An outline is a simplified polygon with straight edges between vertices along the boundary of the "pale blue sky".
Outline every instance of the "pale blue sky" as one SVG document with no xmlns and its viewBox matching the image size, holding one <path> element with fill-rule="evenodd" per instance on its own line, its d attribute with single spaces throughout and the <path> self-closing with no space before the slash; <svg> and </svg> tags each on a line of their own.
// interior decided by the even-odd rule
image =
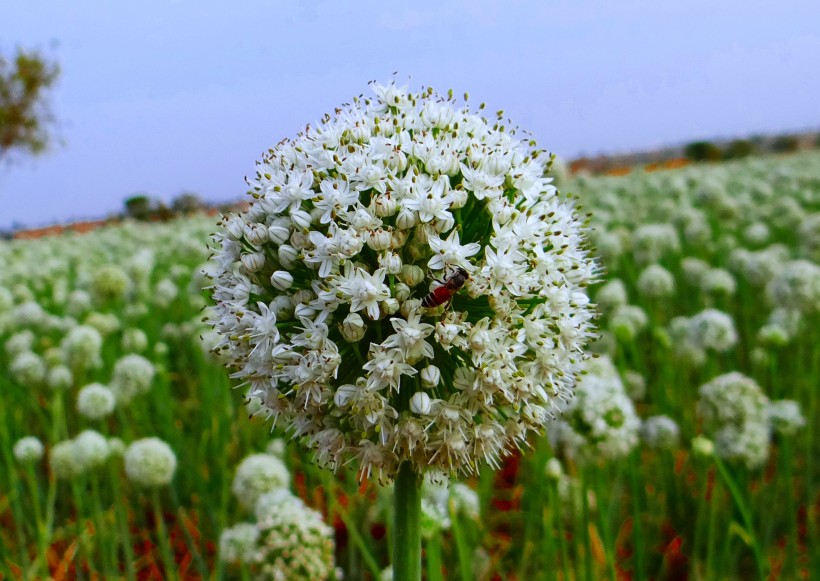
<svg viewBox="0 0 820 581">
<path fill-rule="evenodd" d="M 0 8 L 0 49 L 8 56 L 15 45 L 41 48 L 60 62 L 63 74 L 51 101 L 64 144 L 43 157 L 0 168 L 0 228 L 16 222 L 32 225 L 81 217 L 100 217 L 120 209 L 127 195 L 140 191 L 167 200 L 188 189 L 211 201 L 238 198 L 262 151 L 367 89 L 369 79 L 387 81 L 394 70 L 414 88 L 430 85 L 442 91 L 470 92 L 472 102 L 486 101 L 491 112 L 502 107 L 515 123 L 532 132 L 541 146 L 564 156 L 633 150 L 702 138 L 820 127 L 820 3 L 815 0 L 772 2 L 737 0 L 671 2 L 580 0 L 572 2 L 525 1 L 301 2 L 154 0 L 135 2 L 6 0 Z"/>
</svg>

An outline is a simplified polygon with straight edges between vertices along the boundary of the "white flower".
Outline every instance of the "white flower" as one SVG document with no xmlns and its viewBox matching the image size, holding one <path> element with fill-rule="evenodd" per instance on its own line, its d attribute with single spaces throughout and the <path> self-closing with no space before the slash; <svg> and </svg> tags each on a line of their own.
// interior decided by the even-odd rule
<svg viewBox="0 0 820 581">
<path fill-rule="evenodd" d="M 83 416 L 90 419 L 100 419 L 109 415 L 113 412 L 115 405 L 115 398 L 113 392 L 105 386 L 98 383 L 94 383 L 86 386 L 81 389 L 77 397 L 77 408 L 79 413 Z"/>
<path fill-rule="evenodd" d="M 93 430 L 83 430 L 74 440 L 74 444 L 75 458 L 84 471 L 85 470 L 96 468 L 102 465 L 108 458 L 110 454 L 110 448 L 107 439 L 101 434 Z"/>
<path fill-rule="evenodd" d="M 429 239 L 430 247 L 434 254 L 427 264 L 430 269 L 434 270 L 453 269 L 457 267 L 463 268 L 469 272 L 474 269 L 473 265 L 467 261 L 467 258 L 478 253 L 481 248 L 479 244 L 474 242 L 461 246 L 458 232 L 455 228 L 446 239 L 442 240 L 435 236 Z"/>
<path fill-rule="evenodd" d="M 802 413 L 798 402 L 791 400 L 777 400 L 771 402 L 767 409 L 768 420 L 774 432 L 782 436 L 793 436 L 801 428 L 805 425 L 806 421 Z"/>
<path fill-rule="evenodd" d="M 517 129 L 506 129 L 430 92 L 411 93 L 393 85 L 375 86 L 376 97 L 355 99 L 290 141 L 283 141 L 269 151 L 249 181 L 253 201 L 246 213 L 223 218 L 224 232 L 216 234 L 212 292 L 216 304 L 207 319 L 221 337 L 215 348 L 235 371 L 234 376 L 250 384 L 250 393 L 270 420 L 284 422 L 293 435 L 315 451 L 317 461 L 332 468 L 353 462 L 361 473 L 390 481 L 403 460 L 411 461 L 416 471 L 471 473 L 482 463 L 496 465 L 510 445 L 523 445 L 529 432 L 541 431 L 559 399 L 569 398 L 593 330 L 594 310 L 584 291 L 599 272 L 585 248 L 585 227 L 577 218 L 571 201 L 557 192 L 546 176 L 550 157 L 516 136 Z M 448 287 L 436 296 L 449 298 L 438 310 L 420 308 L 435 279 Z M 242 253 L 263 254 L 265 264 L 257 271 Z M 458 267 L 470 274 L 465 281 L 451 280 Z"/>
<path fill-rule="evenodd" d="M 706 429 L 714 434 L 715 450 L 719 456 L 728 460 L 736 460 L 744 463 L 750 468 L 758 468 L 768 459 L 770 431 L 767 410 L 769 401 L 758 384 L 752 379 L 738 372 L 731 372 L 717 377 L 699 388 L 700 398 L 697 403 L 697 411 Z"/>
<path fill-rule="evenodd" d="M 122 357 L 116 362 L 110 384 L 110 388 L 118 403 L 127 404 L 137 395 L 147 392 L 150 388 L 156 371 L 153 364 L 144 357 L 136 354 L 130 354 Z"/>
<path fill-rule="evenodd" d="M 390 322 L 396 332 L 383 342 L 384 347 L 397 347 L 401 352 L 404 360 L 412 364 L 424 357 L 433 358 L 434 354 L 432 345 L 424 340 L 433 332 L 435 326 L 420 322 L 421 313 L 414 313 L 406 320 L 398 318 L 391 318 Z"/>
<path fill-rule="evenodd" d="M 338 291 L 351 301 L 350 311 L 354 312 L 365 309 L 370 319 L 375 320 L 379 318 L 379 302 L 389 298 L 390 294 L 388 286 L 384 284 L 384 269 L 377 269 L 372 275 L 359 267 L 347 269 L 345 273 L 336 284 Z"/>
<path fill-rule="evenodd" d="M 232 490 L 240 504 L 248 509 L 252 509 L 261 495 L 278 489 L 287 488 L 290 484 L 290 473 L 282 460 L 276 456 L 265 454 L 254 454 L 244 458 L 238 467 L 232 485 Z"/>
<path fill-rule="evenodd" d="M 615 459 L 624 457 L 637 445 L 640 424 L 631 401 L 624 392 L 623 385 L 609 358 L 601 357 L 586 364 L 588 373 L 582 376 L 578 383 L 576 397 L 567 404 L 560 418 L 556 421 L 554 430 L 550 430 L 548 434 L 553 442 L 564 449 L 568 455 L 581 461 L 589 461 L 599 459 Z"/>
<path fill-rule="evenodd" d="M 128 479 L 139 485 L 147 487 L 158 487 L 168 485 L 172 480 L 177 464 L 176 456 L 168 444 L 157 438 L 151 437 L 138 440 L 131 443 L 126 450 L 124 457 L 125 469 Z"/>
<path fill-rule="evenodd" d="M 22 463 L 32 463 L 38 461 L 43 457 L 44 447 L 41 441 L 37 438 L 33 436 L 27 436 L 18 440 L 13 447 L 13 453 L 15 458 Z"/>
<path fill-rule="evenodd" d="M 648 418 L 642 423 L 640 431 L 642 439 L 652 448 L 661 449 L 672 449 L 678 445 L 680 434 L 680 429 L 675 421 L 666 416 L 661 415 Z"/>
</svg>

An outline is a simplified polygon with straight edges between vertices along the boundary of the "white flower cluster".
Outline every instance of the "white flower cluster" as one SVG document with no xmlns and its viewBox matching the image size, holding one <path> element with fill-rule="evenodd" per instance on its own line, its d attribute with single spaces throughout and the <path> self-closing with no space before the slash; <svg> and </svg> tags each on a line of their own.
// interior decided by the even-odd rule
<svg viewBox="0 0 820 581">
<path fill-rule="evenodd" d="M 49 458 L 50 467 L 56 478 L 65 479 L 71 479 L 103 465 L 111 453 L 109 442 L 103 435 L 93 430 L 85 430 L 74 438 L 59 442 L 51 448 Z"/>
<path fill-rule="evenodd" d="M 281 459 L 275 456 L 267 454 L 254 454 L 244 458 L 237 468 L 236 474 L 233 481 L 232 490 L 239 502 L 247 509 L 253 509 L 259 497 L 264 494 L 275 490 L 288 487 L 290 483 L 290 473 Z"/>
<path fill-rule="evenodd" d="M 149 437 L 132 442 L 125 451 L 124 460 L 126 473 L 129 480 L 139 485 L 151 488 L 169 485 L 176 470 L 177 462 L 176 455 L 168 444 L 155 437 Z"/>
<path fill-rule="evenodd" d="M 321 514 L 308 507 L 289 491 L 290 474 L 279 458 L 265 454 L 254 454 L 245 458 L 240 464 L 232 487 L 234 494 L 243 506 L 253 508 L 256 519 L 255 523 L 240 523 L 222 531 L 219 544 L 219 558 L 229 564 L 242 567 L 255 578 L 285 580 L 309 579 L 326 580 L 335 575 L 333 529 L 324 522 Z"/>
<path fill-rule="evenodd" d="M 806 421 L 802 413 L 798 402 L 791 400 L 778 400 L 770 403 L 767 409 L 768 420 L 771 425 L 773 432 L 781 436 L 786 437 L 795 435 L 799 429 L 805 425 Z"/>
<path fill-rule="evenodd" d="M 704 422 L 704 428 L 713 433 L 716 454 L 724 459 L 740 461 L 750 468 L 758 468 L 768 459 L 770 435 L 774 432 L 790 437 L 805 423 L 797 403 L 790 400 L 781 400 L 770 402 L 758 384 L 752 379 L 738 372 L 732 372 L 715 378 L 699 388 L 700 398 L 697 404 L 697 412 Z"/>
<path fill-rule="evenodd" d="M 674 342 L 673 346 L 677 357 L 696 365 L 704 363 L 708 351 L 725 352 L 736 346 L 738 336 L 732 318 L 728 313 L 715 309 L 706 309 L 691 317 L 676 317 L 670 323 L 669 332 Z"/>
<path fill-rule="evenodd" d="M 654 449 L 669 450 L 677 447 L 680 439 L 680 429 L 676 422 L 668 416 L 662 415 L 650 417 L 643 421 L 641 425 L 640 434 L 643 441 L 650 447 Z"/>
<path fill-rule="evenodd" d="M 554 446 L 563 450 L 568 457 L 584 462 L 625 457 L 638 444 L 640 423 L 631 400 L 626 394 L 617 371 L 609 358 L 601 357 L 587 362 L 585 374 L 580 377 L 576 389 L 576 396 L 565 408 L 562 415 L 548 433 Z"/>
<path fill-rule="evenodd" d="M 318 463 L 335 469 L 352 457 L 362 473 L 392 479 L 401 460 L 410 460 L 418 472 L 430 469 L 451 473 L 472 473 L 482 461 L 495 466 L 508 445 L 523 443 L 529 431 L 542 431 L 558 400 L 569 398 L 595 316 L 584 289 L 596 276 L 573 205 L 550 185 L 548 157 L 498 122 L 492 123 L 430 90 L 414 94 L 392 84 L 375 86 L 376 99 L 359 98 L 292 140 L 279 143 L 265 156 L 249 186 L 254 200 L 246 213 L 224 218 L 217 242 L 211 323 L 223 337 L 216 350 L 224 352 L 273 420 L 280 421 L 315 450 Z"/>
<path fill-rule="evenodd" d="M 30 464 L 38 461 L 43 457 L 44 447 L 41 441 L 36 436 L 26 436 L 16 441 L 13 447 L 13 455 L 18 461 L 24 464 Z"/>
</svg>

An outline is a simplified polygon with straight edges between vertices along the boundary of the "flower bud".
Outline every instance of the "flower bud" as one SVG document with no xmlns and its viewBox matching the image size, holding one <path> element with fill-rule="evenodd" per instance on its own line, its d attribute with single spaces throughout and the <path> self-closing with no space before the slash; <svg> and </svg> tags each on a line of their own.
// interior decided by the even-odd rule
<svg viewBox="0 0 820 581">
<path fill-rule="evenodd" d="M 394 297 L 401 303 L 402 303 L 408 299 L 410 295 L 410 290 L 409 286 L 405 284 L 400 282 L 395 284 L 393 290 Z"/>
<path fill-rule="evenodd" d="M 263 252 L 256 252 L 250 253 L 243 254 L 240 258 L 242 265 L 247 272 L 251 273 L 256 272 L 263 268 L 265 263 L 265 256 Z"/>
<path fill-rule="evenodd" d="M 414 212 L 406 208 L 402 208 L 399 212 L 396 219 L 396 227 L 402 230 L 407 230 L 414 227 L 416 224 L 416 216 Z"/>
<path fill-rule="evenodd" d="M 408 299 L 401 304 L 400 309 L 401 314 L 404 318 L 408 318 L 411 314 L 418 311 L 421 307 L 421 299 Z"/>
<path fill-rule="evenodd" d="M 455 223 L 454 219 L 451 214 L 442 219 L 435 219 L 432 223 L 435 230 L 440 233 L 449 231 L 453 228 Z"/>
<path fill-rule="evenodd" d="M 258 246 L 268 241 L 269 237 L 268 230 L 265 226 L 256 223 L 246 226 L 244 230 L 245 238 L 251 245 Z"/>
<path fill-rule="evenodd" d="M 558 481 L 563 474 L 563 470 L 560 461 L 556 458 L 553 457 L 548 460 L 545 466 L 545 473 L 547 477 L 553 480 Z"/>
<path fill-rule="evenodd" d="M 423 281 L 425 277 L 424 271 L 421 267 L 414 265 L 406 264 L 402 266 L 399 278 L 410 287 L 414 287 Z"/>
<path fill-rule="evenodd" d="M 380 229 L 369 232 L 367 240 L 367 245 L 372 249 L 378 252 L 388 249 L 390 246 L 391 240 L 391 236 L 390 232 Z"/>
<path fill-rule="evenodd" d="M 468 192 L 462 188 L 458 188 L 450 191 L 450 196 L 452 200 L 451 209 L 455 209 L 462 208 L 466 203 L 468 199 Z"/>
<path fill-rule="evenodd" d="M 307 212 L 303 210 L 296 210 L 290 214 L 292 222 L 299 228 L 303 230 L 308 230 L 311 224 L 312 220 L 311 215 Z"/>
<path fill-rule="evenodd" d="M 289 272 L 281 270 L 276 270 L 271 276 L 271 283 L 275 289 L 280 291 L 284 291 L 288 289 L 292 286 L 293 282 L 293 276 Z"/>
<path fill-rule="evenodd" d="M 339 387 L 334 395 L 334 402 L 336 406 L 341 408 L 346 407 L 359 389 L 359 388 L 353 385 L 347 384 Z"/>
<path fill-rule="evenodd" d="M 380 255 L 378 260 L 380 268 L 384 268 L 388 274 L 397 274 L 401 272 L 402 268 L 402 261 L 399 255 L 391 252 L 387 252 Z"/>
<path fill-rule="evenodd" d="M 271 308 L 274 312 L 278 320 L 286 320 L 292 317 L 294 309 L 294 307 L 289 297 L 284 295 L 280 295 L 275 297 L 271 304 Z"/>
<path fill-rule="evenodd" d="M 407 241 L 408 236 L 408 232 L 404 230 L 395 229 L 392 231 L 391 242 L 391 249 L 398 250 L 403 248 Z"/>
<path fill-rule="evenodd" d="M 411 397 L 410 404 L 410 408 L 413 413 L 420 414 L 429 414 L 431 407 L 431 399 L 425 392 L 417 392 Z"/>
<path fill-rule="evenodd" d="M 272 224 L 268 229 L 268 234 L 270 241 L 280 245 L 285 243 L 288 239 L 290 233 L 288 228 L 283 226 L 279 224 Z"/>
<path fill-rule="evenodd" d="M 380 308 L 381 312 L 385 315 L 390 315 L 394 314 L 399 310 L 400 306 L 399 302 L 395 298 L 391 297 L 386 299 L 380 303 Z"/>
<path fill-rule="evenodd" d="M 224 225 L 226 232 L 228 238 L 235 241 L 241 240 L 244 234 L 244 222 L 239 216 L 231 216 L 225 223 Z"/>
<path fill-rule="evenodd" d="M 439 384 L 441 376 L 439 368 L 433 365 L 430 365 L 421 370 L 420 375 L 422 386 L 430 388 L 435 387 Z"/>
<path fill-rule="evenodd" d="M 357 313 L 349 313 L 341 325 L 341 332 L 346 341 L 353 343 L 359 341 L 364 337 L 366 330 L 365 324 L 361 316 Z"/>
<path fill-rule="evenodd" d="M 376 216 L 381 217 L 386 217 L 395 214 L 398 207 L 398 204 L 394 198 L 388 194 L 376 196 L 374 203 L 374 208 Z"/>
<path fill-rule="evenodd" d="M 712 441 L 702 436 L 697 436 L 692 439 L 691 444 L 692 451 L 695 456 L 706 458 L 712 457 L 714 453 L 714 445 Z"/>
<path fill-rule="evenodd" d="M 286 269 L 291 269 L 299 254 L 297 250 L 293 246 L 286 244 L 282 244 L 278 249 L 278 256 L 281 266 Z"/>
</svg>

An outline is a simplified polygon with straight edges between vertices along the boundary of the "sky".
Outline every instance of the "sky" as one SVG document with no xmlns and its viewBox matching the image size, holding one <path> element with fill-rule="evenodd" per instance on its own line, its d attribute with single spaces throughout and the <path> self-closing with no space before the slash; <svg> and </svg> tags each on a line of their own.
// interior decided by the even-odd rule
<svg viewBox="0 0 820 581">
<path fill-rule="evenodd" d="M 431 85 L 441 92 L 470 93 L 471 103 L 487 102 L 489 112 L 503 109 L 514 123 L 534 134 L 539 146 L 568 159 L 582 155 L 635 151 L 700 139 L 820 128 L 820 2 L 809 0 L 774 3 L 755 0 L 689 0 L 684 2 L 633 0 L 509 1 L 282 1 L 144 0 L 140 2 L 9 0 L 0 4 L 0 53 L 9 56 L 17 46 L 38 49 L 61 65 L 61 76 L 50 98 L 58 143 L 43 157 L 22 157 L 0 166 L 0 228 L 102 217 L 123 209 L 123 200 L 139 192 L 167 202 L 183 192 L 194 192 L 209 202 L 238 199 L 246 192 L 244 177 L 253 174 L 255 162 L 272 144 L 295 134 L 352 97 L 369 91 L 368 80 L 390 81 L 392 73 L 412 90 Z"/>
</svg>

